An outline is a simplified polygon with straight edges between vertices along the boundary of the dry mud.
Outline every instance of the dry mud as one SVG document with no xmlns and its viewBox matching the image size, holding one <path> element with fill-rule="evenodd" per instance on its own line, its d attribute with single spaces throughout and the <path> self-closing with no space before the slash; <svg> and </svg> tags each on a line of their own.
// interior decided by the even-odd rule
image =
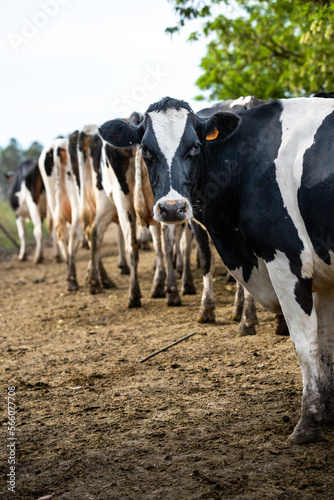
<svg viewBox="0 0 334 500">
<path fill-rule="evenodd" d="M 114 234 L 111 230 L 104 246 L 105 264 L 119 288 L 91 296 L 84 281 L 89 252 L 80 248 L 78 259 L 79 291 L 72 293 L 65 292 L 65 265 L 53 263 L 51 248 L 46 248 L 44 264 L 33 266 L 31 254 L 28 262 L 20 263 L 14 257 L 0 262 L 0 288 L 2 429 L 0 498 L 94 500 L 274 499 L 334 499 L 334 430 L 324 429 L 322 442 L 302 446 L 290 446 L 285 443 L 299 417 L 302 388 L 301 374 L 289 338 L 274 335 L 273 316 L 258 307 L 259 323 L 256 337 L 237 337 L 237 325 L 230 320 L 235 285 L 227 282 L 225 268 L 217 257 L 215 274 L 216 324 L 200 325 L 196 323 L 202 288 L 200 271 L 195 267 L 195 251 L 192 261 L 198 295 L 183 297 L 183 307 L 167 308 L 165 299 L 150 299 L 154 256 L 152 251 L 141 251 L 139 269 L 143 306 L 139 309 L 127 309 L 128 277 L 119 275 Z M 15 386 L 16 422 L 16 462 L 15 493 L 8 492 L 6 482 L 9 471 L 7 396 L 8 386 Z M 144 363 L 137 363 L 145 356 L 194 331 L 196 335 Z"/>
</svg>

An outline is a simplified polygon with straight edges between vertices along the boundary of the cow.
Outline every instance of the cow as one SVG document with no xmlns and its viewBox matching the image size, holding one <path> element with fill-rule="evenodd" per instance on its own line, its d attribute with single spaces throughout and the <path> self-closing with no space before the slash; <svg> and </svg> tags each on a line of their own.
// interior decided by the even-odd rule
<svg viewBox="0 0 334 500">
<path fill-rule="evenodd" d="M 31 219 L 34 227 L 33 232 L 36 242 L 36 248 L 33 262 L 36 264 L 43 262 L 43 251 L 42 242 L 43 232 L 42 228 L 43 224 L 43 219 L 47 216 L 46 197 L 44 185 L 38 167 L 38 162 L 34 160 L 27 160 L 22 162 L 16 171 L 7 173 L 6 178 L 11 181 L 8 190 L 8 196 L 9 202 L 16 216 L 16 221 L 20 243 L 20 249 L 18 259 L 22 261 L 26 259 L 25 227 L 24 222 L 25 219 Z M 59 249 L 55 245 L 55 257 L 59 260 Z"/>
<path fill-rule="evenodd" d="M 119 223 L 124 237 L 125 251 L 130 272 L 130 281 L 128 303 L 128 308 L 141 307 L 141 294 L 137 272 L 139 256 L 138 252 L 137 223 L 133 202 L 134 196 L 135 174 L 135 157 L 136 153 L 133 148 L 114 148 L 103 141 L 101 149 L 101 161 L 100 165 L 101 173 L 101 182 L 105 193 L 110 204 L 108 210 L 103 210 L 101 214 L 101 224 L 95 224 L 96 231 L 99 233 L 96 239 L 96 250 L 98 254 L 102 242 L 102 238 L 106 228 L 112 221 L 117 219 Z M 134 111 L 127 121 L 134 126 L 140 122 L 140 115 Z"/>
<path fill-rule="evenodd" d="M 252 296 L 244 288 L 239 282 L 236 282 L 236 289 L 232 317 L 231 317 L 233 321 L 239 322 L 238 329 L 238 336 L 255 335 L 256 333 L 256 325 L 258 325 L 258 321 L 255 302 Z M 244 97 L 242 96 L 235 100 L 231 99 L 219 102 L 208 108 L 202 109 L 195 114 L 202 119 L 208 119 L 217 112 L 226 111 L 233 111 L 233 113 L 242 113 L 244 110 L 256 107 L 267 102 L 268 101 L 261 100 L 252 95 Z M 287 335 L 287 330 L 280 320 L 280 315 L 276 315 L 276 334 Z M 228 278 L 233 278 L 230 274 Z"/>
<path fill-rule="evenodd" d="M 234 113 L 243 112 L 244 110 L 253 108 L 268 102 L 264 100 L 259 99 L 252 95 L 250 95 L 245 97 L 241 96 L 240 98 L 233 100 L 231 99 L 219 102 L 208 108 L 204 108 L 196 112 L 196 115 L 203 120 L 210 118 L 214 114 L 218 112 L 225 111 L 231 111 Z"/>
<path fill-rule="evenodd" d="M 99 134 L 115 147 L 127 147 L 140 144 L 147 166 L 155 200 L 154 217 L 158 222 L 181 223 L 194 218 L 206 227 L 223 261 L 232 274 L 260 304 L 273 313 L 283 312 L 303 375 L 303 392 L 300 418 L 288 442 L 295 444 L 312 442 L 321 438 L 321 425 L 334 423 L 333 330 L 334 302 L 334 220 L 332 214 L 334 183 L 334 100 L 317 97 L 277 100 L 243 112 L 242 116 L 229 112 L 218 112 L 205 121 L 197 117 L 186 102 L 170 98 L 165 98 L 149 107 L 141 124 L 135 127 L 118 120 L 109 121 L 100 127 Z"/>
<path fill-rule="evenodd" d="M 170 228 L 165 224 L 160 224 L 153 220 L 152 210 L 154 199 L 148 176 L 147 168 L 142 157 L 142 153 L 139 148 L 136 153 L 136 165 L 134 199 L 134 206 L 138 221 L 142 227 L 150 227 L 154 247 L 156 255 L 155 264 L 155 271 L 151 293 L 151 298 L 167 297 L 167 306 L 181 306 L 181 300 L 174 271 L 174 256 L 173 245 L 175 237 L 174 227 Z M 214 269 L 214 260 L 210 248 L 207 232 L 197 224 L 192 222 L 193 231 L 198 245 L 200 260 L 203 276 L 203 291 L 200 311 L 196 321 L 203 323 L 215 321 L 215 306 L 213 294 L 212 278 Z M 187 224 L 182 227 L 179 235 L 180 243 L 180 252 L 182 256 L 182 270 L 181 275 L 182 279 L 181 294 L 195 294 L 196 290 L 194 285 L 190 267 L 190 260 L 192 233 Z M 167 273 L 165 269 L 164 261 L 166 261 Z"/>
<path fill-rule="evenodd" d="M 67 273 L 66 278 L 68 291 L 74 291 L 79 288 L 76 273 L 76 254 L 83 237 L 83 231 L 80 224 L 79 201 L 79 192 L 80 188 L 79 181 L 78 163 L 71 160 L 70 150 L 77 141 L 78 131 L 70 135 L 68 139 L 56 139 L 49 145 L 44 148 L 39 159 L 39 168 L 45 187 L 48 206 L 51 213 L 61 253 L 67 265 Z"/>
<path fill-rule="evenodd" d="M 86 238 L 90 245 L 91 257 L 88 267 L 87 274 L 87 279 L 90 289 L 90 293 L 95 294 L 101 292 L 101 286 L 106 289 L 110 289 L 116 286 L 114 282 L 109 276 L 103 264 L 100 252 L 104 234 L 107 228 L 111 222 L 117 222 L 117 212 L 113 202 L 106 194 L 103 188 L 100 167 L 101 160 L 102 140 L 98 134 L 96 125 L 86 125 L 79 130 L 77 142 L 74 146 L 72 156 L 77 159 L 78 163 L 80 184 L 80 219 Z M 122 274 L 129 274 L 129 269 L 125 258 L 124 243 L 124 239 L 121 231 L 118 225 L 119 229 L 117 233 L 119 264 Z"/>
</svg>

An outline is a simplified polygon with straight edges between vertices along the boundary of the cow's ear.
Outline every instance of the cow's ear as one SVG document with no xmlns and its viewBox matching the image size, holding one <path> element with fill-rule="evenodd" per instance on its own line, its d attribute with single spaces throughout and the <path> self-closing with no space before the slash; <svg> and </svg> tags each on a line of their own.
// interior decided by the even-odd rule
<svg viewBox="0 0 334 500">
<path fill-rule="evenodd" d="M 134 147 L 138 144 L 140 144 L 144 131 L 142 123 L 137 126 L 132 125 L 120 119 L 116 119 L 104 123 L 98 130 L 99 134 L 104 140 L 110 144 L 115 147 L 124 148 L 129 148 Z"/>
<path fill-rule="evenodd" d="M 236 130 L 240 124 L 241 118 L 237 115 L 233 113 L 227 112 L 218 112 L 211 117 L 204 123 L 204 127 L 203 134 L 206 141 L 219 141 L 224 140 L 231 136 Z"/>
<path fill-rule="evenodd" d="M 6 172 L 5 175 L 6 179 L 10 181 L 12 180 L 14 174 L 11 170 L 10 172 Z"/>
</svg>

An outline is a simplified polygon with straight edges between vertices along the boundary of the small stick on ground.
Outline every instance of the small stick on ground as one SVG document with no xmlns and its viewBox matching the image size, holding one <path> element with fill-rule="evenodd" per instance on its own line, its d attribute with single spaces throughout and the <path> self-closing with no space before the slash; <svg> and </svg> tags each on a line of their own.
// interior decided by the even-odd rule
<svg viewBox="0 0 334 500">
<path fill-rule="evenodd" d="M 165 351 L 183 341 L 196 334 L 196 332 L 192 332 L 194 333 L 189 334 L 174 342 L 159 350 L 154 352 L 145 358 L 141 359 L 138 363 L 142 363 L 146 361 L 160 353 Z"/>
<path fill-rule="evenodd" d="M 14 245 L 19 249 L 20 249 L 20 245 L 17 242 L 6 229 L 0 222 L 0 228 L 3 232 Z"/>
</svg>

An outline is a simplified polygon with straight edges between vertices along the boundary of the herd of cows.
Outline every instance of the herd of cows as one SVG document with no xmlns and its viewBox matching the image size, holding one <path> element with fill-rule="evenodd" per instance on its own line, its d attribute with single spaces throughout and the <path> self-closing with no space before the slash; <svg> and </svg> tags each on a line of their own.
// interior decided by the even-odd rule
<svg viewBox="0 0 334 500">
<path fill-rule="evenodd" d="M 214 262 L 210 247 L 210 238 L 226 266 L 237 281 L 236 304 L 241 318 L 240 335 L 254 333 L 256 321 L 254 298 L 277 317 L 277 333 L 289 333 L 303 374 L 303 395 L 300 419 L 288 441 L 298 444 L 316 441 L 321 437 L 320 426 L 334 423 L 333 327 L 334 313 L 334 266 L 332 262 L 334 247 L 334 100 L 332 94 L 322 94 L 311 98 L 284 99 L 266 103 L 251 96 L 221 103 L 195 114 L 186 102 L 167 98 L 151 105 L 143 117 L 134 112 L 129 119 L 110 120 L 100 127 L 89 125 L 63 139 L 56 139 L 42 151 L 38 162 L 25 162 L 13 176 L 9 191 L 10 201 L 16 213 L 21 244 L 20 259 L 25 257 L 23 218 L 29 213 L 33 222 L 36 241 L 35 263 L 42 259 L 42 219 L 47 213 L 51 221 L 57 259 L 59 249 L 67 265 L 67 287 L 70 291 L 78 289 L 76 273 L 76 253 L 84 235 L 90 246 L 89 283 L 91 294 L 113 286 L 101 259 L 101 246 L 104 234 L 111 222 L 119 223 L 119 264 L 124 273 L 130 273 L 128 307 L 138 307 L 142 304 L 138 275 L 138 224 L 150 228 L 155 254 L 155 268 L 151 296 L 157 297 L 167 296 L 167 304 L 171 306 L 181 304 L 175 277 L 173 249 L 177 241 L 183 261 L 182 293 L 194 293 L 189 263 L 192 234 L 196 240 L 203 277 L 202 302 L 198 320 L 203 322 L 216 320 L 212 281 Z M 243 314 L 237 301 L 245 296 Z"/>
</svg>

